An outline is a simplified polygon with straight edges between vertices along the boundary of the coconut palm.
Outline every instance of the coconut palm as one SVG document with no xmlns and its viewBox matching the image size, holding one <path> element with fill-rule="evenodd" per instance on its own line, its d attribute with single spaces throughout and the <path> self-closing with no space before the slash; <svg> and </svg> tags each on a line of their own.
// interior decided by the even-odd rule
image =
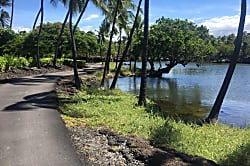
<svg viewBox="0 0 250 166">
<path fill-rule="evenodd" d="M 108 22 L 105 21 L 107 20 L 103 20 L 103 21 L 99 27 L 99 31 L 97 31 L 98 33 L 98 42 L 100 46 L 99 56 L 100 56 L 102 60 L 104 59 L 103 56 L 103 45 L 106 39 L 104 39 L 108 36 L 109 28 L 110 27 Z M 103 64 L 103 61 L 102 62 Z"/>
<path fill-rule="evenodd" d="M 247 8 L 246 0 L 242 0 L 241 9 L 240 24 L 239 22 L 238 34 L 235 43 L 235 47 L 228 70 L 225 77 L 221 88 L 215 102 L 209 115 L 206 119 L 206 122 L 211 122 L 213 123 L 217 122 L 219 114 L 224 98 L 226 94 L 236 66 L 240 51 L 242 42 L 244 27 L 246 14 Z"/>
<path fill-rule="evenodd" d="M 35 19 L 35 21 L 33 25 L 33 29 L 34 31 L 39 17 L 40 15 L 40 23 L 39 30 L 37 36 L 37 48 L 36 63 L 37 67 L 39 68 L 41 67 L 40 58 L 40 35 L 42 30 L 44 15 L 44 0 L 41 0 L 40 3 L 40 8 Z"/>
<path fill-rule="evenodd" d="M 9 21 L 10 17 L 8 12 L 1 8 L 3 7 L 7 7 L 11 5 L 10 0 L 0 0 L 0 26 L 4 28 L 5 28 L 9 26 Z"/>
<path fill-rule="evenodd" d="M 129 10 L 127 9 L 134 9 L 135 7 L 135 6 L 131 0 L 126 0 L 128 1 L 123 0 L 111 1 L 113 0 L 108 0 L 108 13 L 106 13 L 106 18 L 107 22 L 112 22 L 112 26 L 110 34 L 110 38 L 108 48 L 105 64 L 104 69 L 102 80 L 100 86 L 103 87 L 104 85 L 104 81 L 106 76 L 109 72 L 109 66 L 111 55 L 111 49 L 112 41 L 116 28 L 116 24 L 118 19 L 125 19 L 122 21 L 125 25 L 128 21 L 128 13 L 132 13 L 127 11 Z"/>
<path fill-rule="evenodd" d="M 71 38 L 72 50 L 72 55 L 74 67 L 74 73 L 75 85 L 76 89 L 80 89 L 80 80 L 77 69 L 77 63 L 76 59 L 77 55 L 76 45 L 74 37 L 73 26 L 72 24 L 73 12 L 75 8 L 75 6 L 73 4 L 74 0 L 72 0 L 70 1 L 69 10 L 69 22 L 70 34 Z"/>
<path fill-rule="evenodd" d="M 9 17 L 10 19 L 8 12 L 2 9 L 0 11 L 0 27 L 5 28 L 9 26 Z"/>
<path fill-rule="evenodd" d="M 126 56 L 127 56 L 128 51 L 132 41 L 133 34 L 137 25 L 137 20 L 139 16 L 140 8 L 142 1 L 143 0 L 140 0 L 138 5 L 136 14 L 132 29 L 131 30 L 126 47 L 124 51 L 121 59 L 117 69 L 112 83 L 110 89 L 114 89 L 119 75 L 121 70 L 122 65 Z"/>
<path fill-rule="evenodd" d="M 147 63 L 148 45 L 148 40 L 149 22 L 149 0 L 145 0 L 144 11 L 144 39 L 143 46 L 142 61 L 141 79 L 140 92 L 139 96 L 138 105 L 143 106 L 141 105 L 146 105 L 146 88 L 147 82 L 146 84 L 147 78 L 147 73 L 146 69 L 147 67 Z"/>
<path fill-rule="evenodd" d="M 73 14 L 76 13 L 80 12 L 80 14 L 77 20 L 75 26 L 74 24 L 73 34 L 74 34 L 79 23 L 90 1 L 90 0 L 77 0 L 73 3 L 75 7 L 77 3 L 78 8 L 73 8 L 76 10 L 73 10 Z M 63 22 L 61 30 L 57 40 L 57 44 L 56 45 L 54 58 L 53 63 L 54 67 L 56 67 L 56 63 L 58 55 L 58 52 L 61 41 L 61 37 L 68 19 L 69 15 L 69 9 L 66 15 L 64 22 Z M 95 6 L 99 8 L 103 11 L 105 10 L 104 0 L 91 0 L 91 1 Z M 61 0 L 64 5 L 67 6 L 69 0 Z M 54 5 L 56 5 L 58 1 L 59 0 L 51 0 Z"/>
<path fill-rule="evenodd" d="M 12 0 L 11 5 L 11 16 L 10 25 L 10 29 L 12 29 L 13 22 L 14 10 L 14 0 Z"/>
</svg>

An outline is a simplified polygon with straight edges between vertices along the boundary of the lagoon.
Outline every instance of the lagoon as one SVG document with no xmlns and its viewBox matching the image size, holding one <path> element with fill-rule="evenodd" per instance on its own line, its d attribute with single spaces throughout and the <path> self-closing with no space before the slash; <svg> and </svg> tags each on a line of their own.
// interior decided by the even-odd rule
<svg viewBox="0 0 250 166">
<path fill-rule="evenodd" d="M 147 83 L 147 96 L 158 103 L 162 111 L 172 116 L 177 116 L 187 120 L 195 120 L 201 118 L 205 118 L 208 114 L 218 93 L 227 70 L 228 64 L 205 64 L 198 67 L 194 64 L 190 64 L 185 67 L 178 65 L 168 74 L 163 75 L 163 78 L 148 78 Z M 234 126 L 245 127 L 250 124 L 250 65 L 242 64 L 238 64 L 237 66 L 228 92 L 223 103 L 219 117 L 219 122 L 227 125 Z M 128 78 L 119 78 L 117 84 L 117 88 L 129 93 L 136 95 L 139 95 L 140 82 L 140 78 L 126 77 Z M 109 80 L 110 84 L 113 80 Z"/>
</svg>

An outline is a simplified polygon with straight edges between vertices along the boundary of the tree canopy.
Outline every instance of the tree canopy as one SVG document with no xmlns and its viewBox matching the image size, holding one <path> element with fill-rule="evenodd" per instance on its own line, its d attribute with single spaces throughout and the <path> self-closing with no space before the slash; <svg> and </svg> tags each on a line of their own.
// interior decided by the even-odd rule
<svg viewBox="0 0 250 166">
<path fill-rule="evenodd" d="M 213 53 L 214 47 L 212 44 L 212 37 L 209 33 L 208 29 L 203 26 L 198 26 L 193 23 L 187 20 L 173 19 L 163 17 L 158 19 L 155 24 L 150 27 L 149 36 L 149 46 L 148 61 L 151 67 L 152 75 L 160 76 L 164 73 L 168 73 L 172 68 L 178 64 L 186 65 L 190 62 L 194 62 L 199 63 L 203 61 L 207 55 Z M 159 69 L 156 73 L 154 65 L 154 62 L 165 61 L 166 63 L 166 67 L 162 69 Z M 142 36 L 137 40 L 141 41 L 143 37 Z M 136 44 L 139 45 L 142 43 L 137 41 Z"/>
</svg>

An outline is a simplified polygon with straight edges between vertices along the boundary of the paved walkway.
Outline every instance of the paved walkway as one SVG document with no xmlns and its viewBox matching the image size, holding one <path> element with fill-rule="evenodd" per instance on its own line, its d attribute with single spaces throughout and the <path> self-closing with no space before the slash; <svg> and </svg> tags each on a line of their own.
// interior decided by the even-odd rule
<svg viewBox="0 0 250 166">
<path fill-rule="evenodd" d="M 25 77 L 12 80 L 10 83 L 0 84 L 0 166 L 75 166 L 86 165 L 86 163 L 82 163 L 78 158 L 71 144 L 68 132 L 57 110 L 56 96 L 55 91 L 55 85 L 59 77 L 60 76 L 73 74 L 70 72 L 60 72 L 62 73 L 49 74 L 42 76 Z M 92 71 L 97 67 L 92 65 L 87 71 Z"/>
</svg>

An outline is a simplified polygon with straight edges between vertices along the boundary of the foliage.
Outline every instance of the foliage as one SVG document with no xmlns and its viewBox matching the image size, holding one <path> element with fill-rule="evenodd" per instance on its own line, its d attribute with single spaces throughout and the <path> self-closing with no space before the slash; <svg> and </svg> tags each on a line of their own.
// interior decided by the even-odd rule
<svg viewBox="0 0 250 166">
<path fill-rule="evenodd" d="M 149 34 L 149 50 L 148 61 L 151 66 L 151 70 L 153 71 L 155 70 L 154 66 L 154 62 L 162 60 L 169 62 L 166 65 L 172 68 L 176 65 L 179 64 L 185 65 L 190 62 L 194 62 L 201 63 L 207 55 L 212 54 L 214 50 L 212 43 L 212 37 L 209 33 L 208 29 L 203 26 L 198 26 L 193 23 L 186 20 L 172 19 L 162 17 L 162 18 L 158 19 L 155 24 L 151 26 Z M 138 46 L 134 48 L 141 48 L 140 46 L 143 38 L 142 33 L 135 43 Z"/>
<path fill-rule="evenodd" d="M 2 34 L 0 42 L 3 46 L 1 47 L 0 51 L 3 50 L 3 54 L 11 55 L 16 56 L 23 56 L 28 58 L 36 55 L 37 51 L 36 47 L 37 35 L 39 28 L 38 26 L 34 31 L 22 34 L 15 34 L 13 31 L 9 30 L 0 29 L 0 35 Z M 55 47 L 57 40 L 57 36 L 59 33 L 62 24 L 58 22 L 56 23 L 47 23 L 43 25 L 43 30 L 40 37 L 40 50 L 41 58 L 52 57 L 53 53 L 54 53 Z M 89 56 L 98 54 L 98 49 L 99 47 L 97 38 L 94 33 L 90 32 L 86 33 L 77 29 L 75 33 L 76 44 L 78 49 L 79 55 L 84 56 Z M 60 54 L 59 58 L 66 56 L 71 56 L 71 47 L 70 42 L 68 39 L 70 34 L 67 26 L 62 36 L 62 43 L 59 49 Z M 2 40 L 5 43 L 1 43 Z"/>
<path fill-rule="evenodd" d="M 0 56 L 4 55 L 3 54 L 3 50 L 2 46 L 4 45 L 15 38 L 17 36 L 13 30 L 9 29 L 5 29 L 1 27 L 0 28 Z"/>
<path fill-rule="evenodd" d="M 18 57 L 8 56 L 3 56 L 1 57 L 0 55 L 0 70 L 1 72 L 11 70 L 9 69 L 17 68 L 28 67 L 30 64 L 29 60 L 25 59 L 27 58 L 22 57 L 16 58 Z"/>
<path fill-rule="evenodd" d="M 186 124 L 181 121 L 174 120 L 168 117 L 164 118 L 160 113 L 157 106 L 151 102 L 145 107 L 136 107 L 137 101 L 136 97 L 124 93 L 119 90 L 110 91 L 108 90 L 103 90 L 84 87 L 80 92 L 71 98 L 59 97 L 60 107 L 64 115 L 63 117 L 69 125 L 74 125 L 81 126 L 82 124 L 91 126 L 95 128 L 99 126 L 105 126 L 113 129 L 123 134 L 141 136 L 150 139 L 154 144 L 156 146 L 164 148 L 174 148 L 178 151 L 194 155 L 198 155 L 215 161 L 219 163 L 231 163 L 228 165 L 237 165 L 238 161 L 249 164 L 249 154 L 250 128 L 242 129 L 220 125 L 208 125 L 198 126 L 194 124 Z"/>
</svg>

